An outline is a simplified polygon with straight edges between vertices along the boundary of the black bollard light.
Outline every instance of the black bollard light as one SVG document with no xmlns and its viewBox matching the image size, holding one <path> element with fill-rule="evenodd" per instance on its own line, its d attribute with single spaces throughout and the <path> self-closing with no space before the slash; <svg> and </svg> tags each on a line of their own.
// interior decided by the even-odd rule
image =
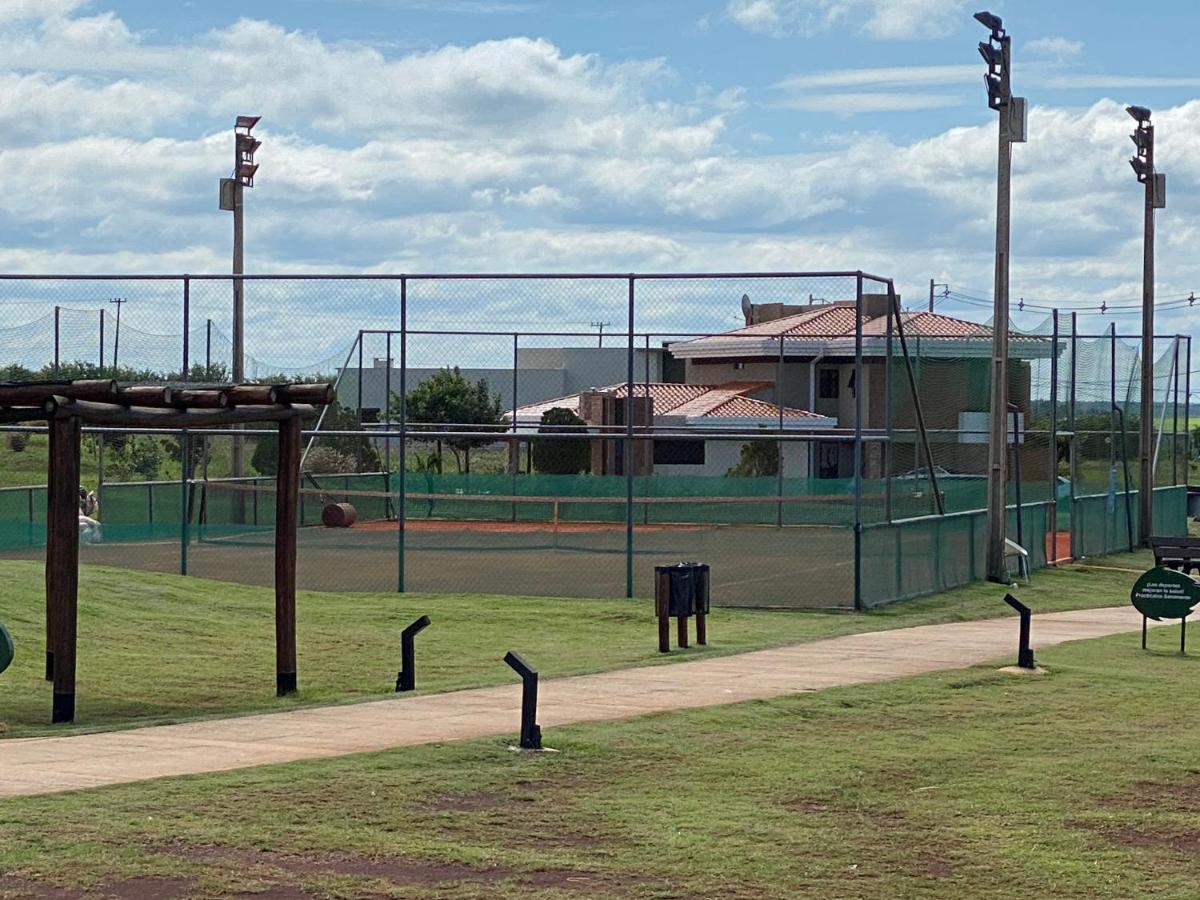
<svg viewBox="0 0 1200 900">
<path fill-rule="evenodd" d="M 431 624 L 428 616 L 422 616 L 404 629 L 401 634 L 402 666 L 397 678 L 396 687 L 396 692 L 405 692 L 415 690 L 415 652 L 414 641 L 415 635 Z"/>
<path fill-rule="evenodd" d="M 1033 652 L 1030 643 L 1031 617 L 1031 609 L 1010 594 L 1004 597 L 1005 602 L 1019 614 L 1020 624 L 1017 667 L 1032 670 L 1036 668 Z"/>
<path fill-rule="evenodd" d="M 538 683 L 538 672 L 516 652 L 510 651 L 504 656 L 504 661 L 521 676 L 523 683 L 520 738 L 519 745 L 521 749 L 534 750 L 542 750 L 540 726 L 536 722 Z"/>
</svg>

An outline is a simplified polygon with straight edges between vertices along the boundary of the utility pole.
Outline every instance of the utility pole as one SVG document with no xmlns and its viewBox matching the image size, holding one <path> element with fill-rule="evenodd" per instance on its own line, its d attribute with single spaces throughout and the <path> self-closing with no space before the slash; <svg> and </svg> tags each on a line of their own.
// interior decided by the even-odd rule
<svg viewBox="0 0 1200 900">
<path fill-rule="evenodd" d="M 1005 554 L 1007 490 L 1006 467 L 1007 445 L 1008 378 L 1010 215 L 1012 144 L 1026 141 L 1026 100 L 1011 95 L 1011 37 L 1005 32 L 1001 18 L 981 11 L 974 16 L 990 33 L 989 41 L 979 43 L 979 51 L 988 67 L 985 77 L 989 107 L 998 112 L 999 126 L 993 334 L 988 462 L 987 549 L 987 576 L 989 580 L 1004 583 L 1009 582 Z"/>
<path fill-rule="evenodd" d="M 591 327 L 599 328 L 599 340 L 598 347 L 602 348 L 603 344 L 603 336 L 604 328 L 613 324 L 607 321 L 605 322 L 590 322 Z"/>
<path fill-rule="evenodd" d="M 932 313 L 934 311 L 935 301 L 935 289 L 939 287 L 943 288 L 943 298 L 947 295 L 949 288 L 949 284 L 941 283 L 935 283 L 935 279 L 930 278 L 929 301 L 929 306 L 928 311 Z"/>
<path fill-rule="evenodd" d="M 114 377 L 116 376 L 119 363 L 119 347 L 121 312 L 121 306 L 128 301 L 123 298 L 110 299 L 108 303 L 116 305 L 116 319 L 114 343 L 113 358 L 113 363 Z"/>
<path fill-rule="evenodd" d="M 1145 107 L 1129 106 L 1126 112 L 1139 123 L 1131 136 L 1138 153 L 1129 161 L 1139 181 L 1145 187 L 1144 210 L 1143 282 L 1139 438 L 1139 506 L 1138 523 L 1140 544 L 1147 545 L 1153 529 L 1153 416 L 1154 385 L 1153 356 L 1155 279 L 1155 210 L 1166 207 L 1166 176 L 1156 172 L 1154 157 L 1154 128 L 1151 122 L 1151 111 Z"/>
<path fill-rule="evenodd" d="M 241 276 L 244 272 L 243 221 L 244 188 L 253 186 L 258 165 L 254 163 L 254 155 L 262 143 L 250 135 L 261 116 L 238 116 L 235 123 L 235 149 L 232 177 L 220 179 L 220 209 L 233 212 L 233 247 L 232 268 L 233 280 L 232 359 L 232 379 L 235 384 L 245 381 L 244 362 L 244 285 Z M 233 440 L 231 465 L 234 478 L 244 476 L 244 439 L 236 435 Z"/>
</svg>

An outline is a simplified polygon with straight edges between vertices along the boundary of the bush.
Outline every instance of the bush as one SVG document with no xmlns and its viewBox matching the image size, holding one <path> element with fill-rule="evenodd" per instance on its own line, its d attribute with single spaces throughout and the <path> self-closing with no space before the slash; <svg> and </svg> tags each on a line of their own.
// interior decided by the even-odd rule
<svg viewBox="0 0 1200 900">
<path fill-rule="evenodd" d="M 355 460 L 332 447 L 314 447 L 304 461 L 303 471 L 316 474 L 343 474 L 355 471 Z"/>
<path fill-rule="evenodd" d="M 13 452 L 17 453 L 24 452 L 27 446 L 28 440 L 28 435 L 20 432 L 13 432 L 8 435 L 7 440 L 7 446 Z"/>
<path fill-rule="evenodd" d="M 553 439 L 534 439 L 531 449 L 533 467 L 540 473 L 566 475 L 574 475 L 588 471 L 590 464 L 590 447 L 587 439 L 557 438 Z M 546 411 L 541 418 L 539 433 L 561 434 L 566 433 L 587 433 L 586 422 L 572 411 L 561 407 L 555 407 Z M 545 426 L 566 426 L 551 428 Z"/>
<path fill-rule="evenodd" d="M 776 442 L 764 440 L 750 442 L 742 446 L 738 463 L 727 471 L 726 477 L 762 477 L 779 475 L 779 449 Z"/>
</svg>

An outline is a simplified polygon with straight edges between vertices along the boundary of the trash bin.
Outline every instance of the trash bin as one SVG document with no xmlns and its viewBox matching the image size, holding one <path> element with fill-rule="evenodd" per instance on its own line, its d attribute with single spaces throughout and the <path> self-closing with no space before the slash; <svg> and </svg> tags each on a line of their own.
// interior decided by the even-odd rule
<svg viewBox="0 0 1200 900">
<path fill-rule="evenodd" d="M 697 639 L 700 644 L 707 644 L 705 620 L 710 608 L 710 566 L 697 562 L 682 562 L 675 565 L 655 567 L 656 585 L 656 607 L 659 623 L 659 643 L 661 652 L 669 652 L 669 618 L 677 618 L 680 647 L 688 647 L 686 619 L 694 616 L 697 620 Z"/>
</svg>

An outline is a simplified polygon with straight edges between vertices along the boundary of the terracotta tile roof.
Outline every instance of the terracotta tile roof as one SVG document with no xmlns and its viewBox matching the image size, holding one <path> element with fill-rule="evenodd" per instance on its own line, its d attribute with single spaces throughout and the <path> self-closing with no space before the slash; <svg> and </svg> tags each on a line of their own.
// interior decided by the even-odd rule
<svg viewBox="0 0 1200 900">
<path fill-rule="evenodd" d="M 990 338 L 992 334 L 991 327 L 927 311 L 901 313 L 906 337 L 911 336 L 954 339 L 973 338 Z M 863 334 L 870 336 L 886 336 L 889 317 L 885 315 L 864 321 Z M 852 337 L 854 326 L 852 320 L 850 331 Z M 895 327 L 893 322 L 893 335 Z"/>
<path fill-rule="evenodd" d="M 650 396 L 654 402 L 655 417 L 661 416 L 771 419 L 778 417 L 778 408 L 772 403 L 750 397 L 753 393 L 773 388 L 773 383 L 758 381 L 740 381 L 714 386 L 706 385 L 667 383 L 635 383 L 634 397 Z M 558 407 L 570 409 L 578 415 L 580 407 L 580 393 L 517 408 L 518 421 L 537 421 L 549 409 Z M 819 419 L 825 418 L 806 410 L 784 407 L 784 419 Z M 625 382 L 595 390 L 612 394 L 617 399 L 626 398 L 628 386 Z"/>
</svg>

